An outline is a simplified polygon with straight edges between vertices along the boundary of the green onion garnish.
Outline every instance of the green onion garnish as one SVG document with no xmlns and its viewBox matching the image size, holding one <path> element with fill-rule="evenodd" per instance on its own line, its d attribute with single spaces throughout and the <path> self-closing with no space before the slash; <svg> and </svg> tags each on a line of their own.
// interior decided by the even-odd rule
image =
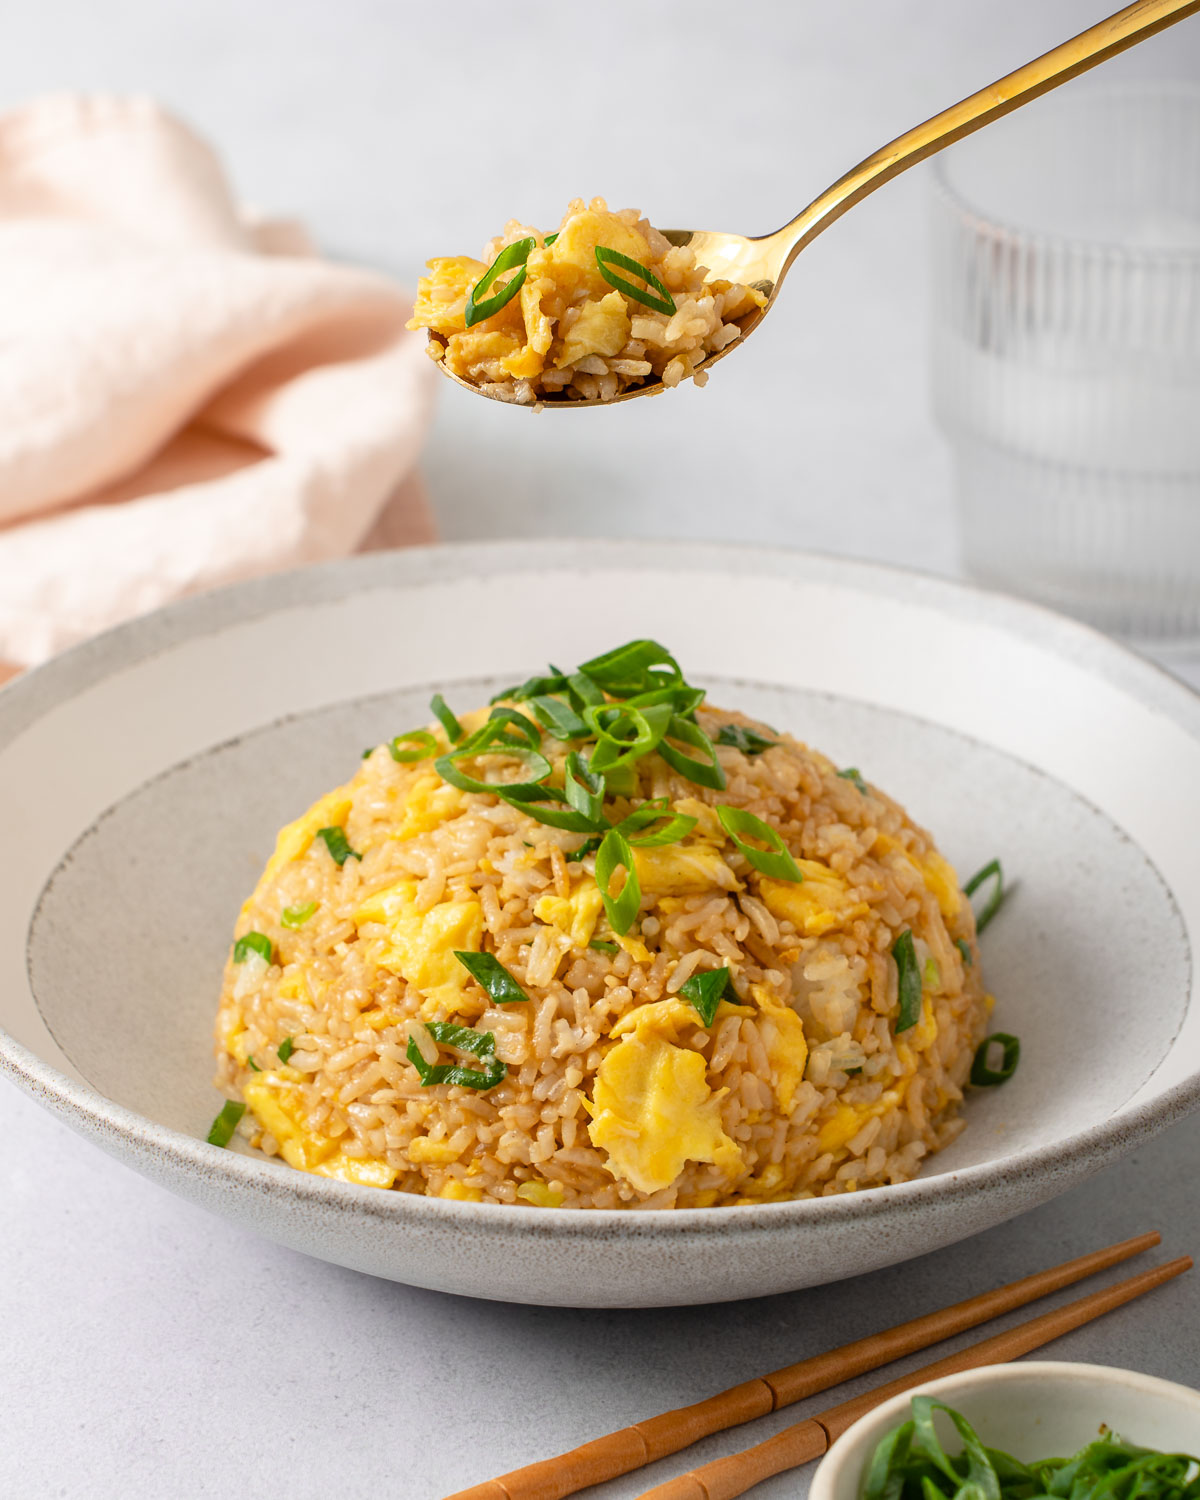
<svg viewBox="0 0 1200 1500">
<path fill-rule="evenodd" d="M 571 681 L 582 675 L 594 686 L 615 697 L 628 698 L 649 690 L 683 683 L 683 673 L 675 659 L 661 644 L 649 639 L 639 639 L 625 644 L 583 663 Z"/>
<path fill-rule="evenodd" d="M 1018 1065 L 1020 1056 L 1020 1041 L 1015 1036 L 1005 1033 L 994 1033 L 986 1038 L 977 1048 L 970 1073 L 970 1084 L 979 1087 L 997 1086 L 1012 1077 Z M 990 1068 L 987 1055 L 994 1044 L 1002 1047 L 1002 1058 L 999 1069 Z"/>
<path fill-rule="evenodd" d="M 643 710 L 624 703 L 585 707 L 582 718 L 590 731 L 597 737 L 597 743 L 588 765 L 594 773 L 606 773 L 639 759 L 658 748 L 671 720 L 673 711 L 669 703 L 647 707 Z"/>
<path fill-rule="evenodd" d="M 581 846 L 574 851 L 567 853 L 564 857 L 566 863 L 579 862 L 598 849 L 602 840 L 602 835 L 595 835 L 585 840 Z"/>
<path fill-rule="evenodd" d="M 625 837 L 614 828 L 604 835 L 596 856 L 595 876 L 611 928 L 619 937 L 627 934 L 634 922 L 640 909 L 641 891 L 631 847 Z M 626 872 L 625 883 L 618 897 L 611 896 L 611 881 L 618 868 L 623 866 Z"/>
<path fill-rule="evenodd" d="M 550 776 L 552 769 L 550 762 L 522 738 L 506 733 L 503 721 L 491 719 L 477 731 L 435 762 L 435 768 L 442 779 L 464 791 L 503 795 L 508 800 L 517 797 L 523 800 L 548 799 L 550 794 L 541 784 Z M 488 782 L 472 776 L 458 769 L 458 761 L 478 758 L 483 755 L 495 755 L 519 760 L 525 768 L 527 779 L 520 782 Z"/>
<path fill-rule="evenodd" d="M 679 842 L 696 826 L 696 817 L 672 813 L 666 797 L 649 800 L 636 808 L 616 826 L 618 831 L 626 836 L 633 847 L 658 847 Z M 654 828 L 655 823 L 663 826 Z"/>
<path fill-rule="evenodd" d="M 491 1046 L 484 1052 L 474 1045 L 468 1049 L 481 1056 L 490 1058 L 487 1072 L 482 1072 L 457 1065 L 431 1065 L 426 1062 L 414 1039 L 410 1038 L 406 1051 L 407 1058 L 416 1067 L 422 1086 L 455 1085 L 483 1091 L 493 1088 L 505 1078 L 508 1069 L 504 1063 L 494 1058 L 494 1035 L 486 1032 L 481 1038 L 490 1041 Z M 470 1036 L 481 1036 L 466 1029 L 451 1026 L 444 1029 L 457 1033 L 465 1032 Z M 427 1023 L 432 1036 L 435 1026 L 443 1030 L 441 1023 Z M 461 1041 L 449 1044 L 462 1046 Z"/>
<path fill-rule="evenodd" d="M 676 304 L 670 292 L 651 270 L 631 258 L 606 247 L 596 246 L 594 254 L 601 274 L 608 284 L 639 303 L 665 315 L 672 315 L 677 311 Z M 610 270 L 610 265 L 615 265 L 643 280 L 660 295 L 655 296 L 651 291 L 639 288 Z"/>
<path fill-rule="evenodd" d="M 593 939 L 588 944 L 589 948 L 598 952 L 611 956 L 615 956 L 620 950 L 619 945 L 611 941 L 599 939 Z"/>
<path fill-rule="evenodd" d="M 315 837 L 321 839 L 325 844 L 331 856 L 340 869 L 351 857 L 361 862 L 362 854 L 352 849 L 342 828 L 337 826 L 330 826 L 317 831 Z"/>
<path fill-rule="evenodd" d="M 581 816 L 601 830 L 607 826 L 603 810 L 606 781 L 605 775 L 595 772 L 585 763 L 577 752 L 571 752 L 567 757 L 564 770 L 565 799 Z"/>
<path fill-rule="evenodd" d="M 499 692 L 489 701 L 494 704 L 504 701 L 519 702 L 546 695 L 561 693 L 567 688 L 568 680 L 566 675 L 551 668 L 550 675 L 534 675 L 523 683 Z"/>
<path fill-rule="evenodd" d="M 314 901 L 303 904 L 284 908 L 281 914 L 281 921 L 283 926 L 290 929 L 298 929 L 307 923 L 318 909 L 318 903 Z"/>
<path fill-rule="evenodd" d="M 546 694 L 531 697 L 528 701 L 531 711 L 545 730 L 564 742 L 584 738 L 589 734 L 586 724 L 569 704 L 556 696 Z"/>
<path fill-rule="evenodd" d="M 717 736 L 717 744 L 733 747 L 748 756 L 753 757 L 778 744 L 778 740 L 768 739 L 749 726 L 728 723 L 721 726 Z"/>
<path fill-rule="evenodd" d="M 277 1049 L 277 1055 L 281 1065 L 286 1065 L 295 1048 L 294 1039 L 289 1036 L 280 1043 Z"/>
<path fill-rule="evenodd" d="M 755 815 L 745 810 L 718 804 L 716 811 L 723 828 L 754 868 L 771 877 L 797 883 L 803 882 L 803 875 L 779 834 Z M 748 844 L 741 835 L 747 835 L 767 844 L 770 848 L 765 851 Z"/>
<path fill-rule="evenodd" d="M 1005 898 L 1005 893 L 1002 867 L 999 858 L 994 858 L 973 875 L 963 887 L 963 892 L 969 899 L 977 889 L 989 880 L 994 882 L 981 911 L 976 915 L 976 934 L 981 935 L 1000 908 Z"/>
<path fill-rule="evenodd" d="M 253 1055 L 247 1054 L 247 1063 L 251 1070 L 257 1073 L 262 1071 L 255 1061 Z"/>
<path fill-rule="evenodd" d="M 446 733 L 451 744 L 457 744 L 464 736 L 465 732 L 457 718 L 449 708 L 441 694 L 433 694 L 430 704 L 431 710 L 442 726 Z"/>
<path fill-rule="evenodd" d="M 898 973 L 899 1014 L 894 1032 L 898 1034 L 916 1025 L 922 1015 L 922 978 L 915 951 L 912 931 L 907 929 L 896 938 L 891 952 L 896 962 Z"/>
<path fill-rule="evenodd" d="M 245 962 L 251 952 L 257 953 L 268 965 L 272 962 L 274 949 L 271 939 L 264 934 L 256 931 L 251 931 L 236 940 L 233 949 L 233 963 L 238 964 Z"/>
<path fill-rule="evenodd" d="M 460 963 L 485 990 L 496 1005 L 503 1005 L 529 1000 L 529 996 L 515 978 L 492 954 L 470 951 L 455 951 L 454 955 Z"/>
<path fill-rule="evenodd" d="M 725 789 L 726 777 L 716 755 L 715 747 L 705 732 L 693 721 L 677 714 L 671 718 L 666 737 L 658 747 L 658 753 L 673 769 L 694 783 L 718 790 Z M 701 751 L 703 758 L 698 759 L 681 751 L 671 744 L 671 740 L 679 741 Z"/>
<path fill-rule="evenodd" d="M 493 1056 L 495 1052 L 495 1037 L 493 1032 L 478 1032 L 473 1029 L 449 1023 L 430 1021 L 425 1026 L 435 1042 L 468 1052 L 481 1059 Z"/>
<path fill-rule="evenodd" d="M 525 261 L 537 242 L 530 236 L 505 247 L 469 292 L 465 304 L 465 326 L 469 328 L 500 311 L 519 291 L 526 278 Z M 498 275 L 519 265 L 520 269 L 496 295 L 483 301 L 477 301 L 477 297 L 488 290 Z"/>
<path fill-rule="evenodd" d="M 401 764 L 411 764 L 427 758 L 437 752 L 438 744 L 434 735 L 428 730 L 418 729 L 399 734 L 390 741 L 387 748 L 393 760 Z"/>
<path fill-rule="evenodd" d="M 955 946 L 959 949 L 966 967 L 973 967 L 973 957 L 969 946 L 965 939 L 960 938 L 955 940 Z"/>
<path fill-rule="evenodd" d="M 206 1138 L 209 1143 L 219 1147 L 227 1147 L 246 1109 L 246 1105 L 241 1102 L 227 1101 L 214 1120 Z"/>
<path fill-rule="evenodd" d="M 717 969 L 693 973 L 678 990 L 679 995 L 690 1003 L 697 1012 L 705 1027 L 711 1027 L 722 998 L 728 988 L 731 976 L 727 966 Z"/>
<path fill-rule="evenodd" d="M 852 767 L 837 771 L 837 777 L 850 781 L 858 790 L 864 796 L 870 795 L 868 787 L 857 768 Z"/>
</svg>

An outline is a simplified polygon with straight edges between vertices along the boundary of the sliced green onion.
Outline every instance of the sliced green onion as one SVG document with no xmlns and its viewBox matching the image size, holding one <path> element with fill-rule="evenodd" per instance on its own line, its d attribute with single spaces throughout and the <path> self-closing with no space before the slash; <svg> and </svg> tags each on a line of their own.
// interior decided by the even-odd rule
<svg viewBox="0 0 1200 1500">
<path fill-rule="evenodd" d="M 426 1062 L 414 1039 L 410 1038 L 406 1051 L 407 1058 L 416 1067 L 422 1086 L 455 1085 L 483 1091 L 493 1088 L 505 1078 L 507 1070 L 505 1063 L 493 1059 L 485 1073 L 456 1065 L 431 1065 Z"/>
<path fill-rule="evenodd" d="M 693 721 L 675 714 L 671 720 L 666 736 L 658 747 L 658 754 L 675 770 L 693 783 L 721 791 L 726 785 L 726 777 L 717 757 L 715 747 L 705 732 Z M 698 759 L 681 751 L 671 744 L 671 740 L 680 741 L 702 752 L 703 759 Z"/>
<path fill-rule="evenodd" d="M 595 876 L 612 931 L 623 937 L 632 927 L 640 908 L 641 892 L 631 847 L 625 837 L 614 828 L 604 835 L 596 857 Z M 623 866 L 626 873 L 625 883 L 618 897 L 611 894 L 611 881 L 618 868 Z"/>
<path fill-rule="evenodd" d="M 502 792 L 508 797 L 517 796 L 524 791 L 530 801 L 546 794 L 541 784 L 552 772 L 551 764 L 540 752 L 504 733 L 502 721 L 490 720 L 478 731 L 435 762 L 435 769 L 443 779 L 463 791 L 494 794 Z M 484 755 L 497 755 L 519 760 L 525 765 L 528 779 L 522 782 L 488 782 L 468 775 L 457 768 L 457 761 L 465 759 L 474 759 Z"/>
<path fill-rule="evenodd" d="M 586 707 L 602 705 L 606 701 L 604 689 L 583 670 L 578 670 L 567 678 L 567 688 L 573 707 L 580 712 Z"/>
<path fill-rule="evenodd" d="M 435 1042 L 468 1052 L 482 1060 L 495 1054 L 495 1035 L 491 1032 L 479 1032 L 473 1029 L 443 1022 L 430 1021 L 424 1024 Z"/>
<path fill-rule="evenodd" d="M 611 956 L 615 956 L 620 950 L 619 945 L 612 941 L 597 939 L 593 939 L 588 944 L 589 948 L 601 953 Z"/>
<path fill-rule="evenodd" d="M 560 698 L 550 695 L 537 695 L 528 700 L 531 711 L 542 727 L 561 741 L 567 741 L 585 738 L 588 733 L 587 726 L 570 705 Z"/>
<path fill-rule="evenodd" d="M 451 744 L 456 744 L 463 739 L 465 732 L 461 724 L 447 705 L 442 695 L 438 693 L 433 696 L 430 704 L 431 710 L 442 726 L 446 733 Z"/>
<path fill-rule="evenodd" d="M 870 795 L 868 787 L 857 768 L 852 767 L 837 771 L 837 777 L 850 781 L 858 790 L 864 796 Z"/>
<path fill-rule="evenodd" d="M 755 815 L 745 810 L 718 804 L 716 811 L 723 828 L 754 868 L 771 877 L 801 884 L 804 877 L 780 835 Z M 746 843 L 742 835 L 747 835 L 767 844 L 769 848 L 766 852 Z"/>
<path fill-rule="evenodd" d="M 525 263 L 537 240 L 530 237 L 515 242 L 504 248 L 468 293 L 465 305 L 465 326 L 469 328 L 500 311 L 519 291 L 526 277 Z M 487 291 L 499 274 L 519 266 L 521 268 L 496 295 L 483 301 L 477 301 L 477 296 Z"/>
<path fill-rule="evenodd" d="M 697 819 L 691 816 L 673 813 L 664 797 L 642 804 L 616 825 L 618 831 L 625 835 L 633 847 L 660 847 L 679 842 L 696 826 Z M 653 827 L 660 822 L 662 827 Z"/>
<path fill-rule="evenodd" d="M 484 989 L 495 1004 L 504 1005 L 528 1000 L 529 996 L 515 978 L 492 954 L 470 951 L 455 951 L 454 956 L 459 962 Z"/>
<path fill-rule="evenodd" d="M 999 858 L 994 858 L 974 874 L 963 887 L 964 894 L 969 898 L 986 882 L 990 880 L 994 882 L 982 909 L 976 916 L 976 934 L 981 935 L 999 910 L 1005 898 L 1005 893 L 1002 867 Z"/>
<path fill-rule="evenodd" d="M 246 1110 L 246 1105 L 241 1102 L 227 1101 L 214 1120 L 206 1138 L 208 1143 L 221 1147 L 227 1146 Z"/>
<path fill-rule="evenodd" d="M 597 744 L 590 757 L 589 766 L 595 772 L 607 773 L 617 768 L 628 765 L 650 753 L 659 745 L 672 719 L 673 710 L 669 703 L 647 707 L 644 711 L 623 703 L 586 707 L 583 713 L 584 722 L 597 735 Z"/>
<path fill-rule="evenodd" d="M 695 688 L 684 682 L 653 688 L 633 695 L 623 701 L 629 706 L 641 708 L 664 703 L 670 704 L 677 714 L 685 718 L 692 718 L 696 709 L 704 700 L 706 693 L 704 689 Z"/>
<path fill-rule="evenodd" d="M 635 260 L 607 247 L 596 246 L 594 253 L 600 273 L 611 286 L 639 303 L 665 315 L 673 315 L 676 311 L 676 304 L 670 292 L 652 271 Z M 651 292 L 637 287 L 608 269 L 610 265 L 615 265 L 643 280 L 660 295 L 656 296 Z"/>
<path fill-rule="evenodd" d="M 555 232 L 545 237 L 543 244 L 544 247 L 548 247 L 554 243 L 559 236 L 559 232 Z"/>
<path fill-rule="evenodd" d="M 525 701 L 540 696 L 563 692 L 567 687 L 568 680 L 565 674 L 558 673 L 552 667 L 549 675 L 535 675 L 519 685 L 503 690 L 495 695 L 489 702 L 494 705 L 505 700 L 513 702 Z"/>
<path fill-rule="evenodd" d="M 541 732 L 536 724 L 519 711 L 506 706 L 493 707 L 489 715 L 488 724 L 499 724 L 504 732 L 502 737 L 506 743 L 511 738 L 524 742 L 532 749 L 537 749 L 541 742 Z"/>
<path fill-rule="evenodd" d="M 628 698 L 642 692 L 683 683 L 683 673 L 674 657 L 659 643 L 649 639 L 638 639 L 609 651 L 582 664 L 579 671 L 605 692 L 619 698 Z"/>
<path fill-rule="evenodd" d="M 920 1020 L 922 1008 L 922 982 L 911 930 L 907 929 L 896 938 L 892 948 L 892 954 L 897 964 L 898 976 L 899 1013 L 894 1030 L 898 1034 L 912 1027 Z"/>
<path fill-rule="evenodd" d="M 295 1044 L 293 1038 L 289 1036 L 280 1043 L 277 1049 L 277 1054 L 279 1061 L 282 1065 L 286 1065 L 294 1050 Z"/>
<path fill-rule="evenodd" d="M 510 805 L 542 824 L 568 832 L 591 833 L 598 825 L 579 812 L 562 805 L 565 799 L 556 788 L 543 784 L 521 785 L 513 788 L 501 784 L 487 787 Z"/>
<path fill-rule="evenodd" d="M 594 835 L 586 840 L 577 850 L 568 853 L 564 856 L 567 863 L 579 862 L 598 849 L 602 840 L 602 835 Z"/>
<path fill-rule="evenodd" d="M 971 950 L 965 939 L 960 938 L 955 940 L 955 946 L 959 949 L 966 967 L 973 967 L 974 962 Z"/>
<path fill-rule="evenodd" d="M 271 939 L 264 934 L 256 931 L 251 931 L 236 940 L 233 949 L 233 963 L 238 964 L 245 962 L 251 952 L 257 953 L 268 965 L 272 962 L 274 950 Z"/>
<path fill-rule="evenodd" d="M 606 781 L 605 776 L 592 771 L 577 752 L 571 752 L 567 757 L 564 770 L 565 795 L 568 802 L 580 815 L 591 822 L 595 827 L 603 829 L 606 825 L 603 809 Z"/>
<path fill-rule="evenodd" d="M 325 844 L 329 853 L 339 867 L 343 867 L 348 859 L 353 858 L 361 862 L 362 854 L 352 849 L 347 839 L 344 829 L 338 826 L 330 826 L 317 831 L 315 837 L 321 839 Z"/>
<path fill-rule="evenodd" d="M 744 754 L 753 757 L 778 744 L 778 740 L 768 739 L 750 726 L 728 723 L 721 726 L 715 743 L 735 748 Z"/>
<path fill-rule="evenodd" d="M 711 1027 L 722 998 L 728 988 L 731 976 L 727 966 L 718 969 L 693 973 L 680 988 L 678 993 L 694 1007 L 705 1027 Z"/>
<path fill-rule="evenodd" d="M 247 1063 L 251 1070 L 257 1073 L 262 1072 L 262 1070 L 255 1061 L 253 1055 L 249 1054 L 247 1056 Z"/>
<path fill-rule="evenodd" d="M 303 904 L 284 908 L 281 914 L 281 921 L 283 926 L 290 929 L 298 929 L 307 923 L 318 909 L 318 903 L 314 901 Z"/>
<path fill-rule="evenodd" d="M 1018 1038 L 1008 1033 L 994 1033 L 981 1042 L 975 1053 L 970 1075 L 971 1084 L 978 1087 L 997 1086 L 1012 1077 L 1018 1065 L 1020 1056 L 1020 1043 Z M 988 1063 L 988 1055 L 993 1044 L 1002 1047 L 1002 1059 L 999 1069 L 992 1069 Z"/>
<path fill-rule="evenodd" d="M 437 753 L 438 745 L 435 736 L 428 730 L 418 729 L 399 734 L 389 742 L 387 747 L 393 761 L 402 764 L 416 763 Z M 400 748 L 407 744 L 411 744 L 413 748 Z"/>
</svg>

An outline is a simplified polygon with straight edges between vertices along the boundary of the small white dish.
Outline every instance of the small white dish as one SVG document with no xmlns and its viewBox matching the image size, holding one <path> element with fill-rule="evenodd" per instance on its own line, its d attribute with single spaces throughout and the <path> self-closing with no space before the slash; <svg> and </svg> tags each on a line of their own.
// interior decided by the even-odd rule
<svg viewBox="0 0 1200 1500">
<path fill-rule="evenodd" d="M 1190 961 L 1200 919 L 1200 699 L 1179 683 L 1088 629 L 1021 602 L 898 570 L 779 551 L 676 544 L 569 542 L 410 549 L 250 583 L 146 617 L 71 652 L 0 691 L 0 1071 L 95 1143 L 164 1186 L 292 1247 L 375 1275 L 475 1296 L 546 1304 L 632 1306 L 702 1303 L 775 1293 L 855 1275 L 932 1250 L 1003 1221 L 1082 1181 L 1200 1103 L 1200 1010 Z M 1010 900 L 983 938 L 985 979 L 998 998 L 993 1025 L 1022 1037 L 1022 1064 L 1009 1084 L 968 1097 L 968 1129 L 912 1182 L 835 1197 L 711 1210 L 582 1212 L 445 1201 L 339 1183 L 203 1139 L 222 1100 L 212 1087 L 212 1019 L 233 923 L 283 824 L 356 765 L 363 746 L 426 720 L 432 690 L 465 708 L 553 660 L 574 662 L 642 633 L 663 640 L 716 701 L 759 715 L 862 771 L 902 801 L 964 875 L 1000 854 L 1013 885 Z"/>
<path fill-rule="evenodd" d="M 1102 1423 L 1132 1443 L 1166 1452 L 1200 1453 L 1200 1391 L 1133 1371 L 1080 1363 L 1042 1361 L 1018 1362 L 967 1371 L 927 1383 L 890 1400 L 858 1420 L 833 1445 L 814 1473 L 808 1500 L 859 1500 L 866 1469 L 877 1445 L 885 1435 L 910 1417 L 913 1394 L 929 1394 L 962 1414 L 972 1424 L 985 1446 L 1001 1450 L 1024 1462 L 1071 1455 L 1096 1438 Z M 946 1417 L 936 1416 L 937 1428 L 949 1454 L 960 1452 L 963 1445 Z"/>
</svg>

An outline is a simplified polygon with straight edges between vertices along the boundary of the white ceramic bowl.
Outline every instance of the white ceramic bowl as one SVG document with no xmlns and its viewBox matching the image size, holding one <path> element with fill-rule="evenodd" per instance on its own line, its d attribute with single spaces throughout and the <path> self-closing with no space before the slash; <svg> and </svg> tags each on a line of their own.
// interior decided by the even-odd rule
<svg viewBox="0 0 1200 1500">
<path fill-rule="evenodd" d="M 1200 1016 L 1189 956 L 1200 913 L 1200 700 L 1179 684 L 1089 630 L 1025 604 L 894 570 L 774 551 L 635 543 L 523 543 L 387 554 L 241 586 L 144 619 L 65 655 L 0 694 L 0 1069 L 93 1142 L 170 1189 L 298 1249 L 378 1275 L 460 1293 L 549 1304 L 656 1306 L 765 1295 L 871 1270 L 960 1239 L 1044 1201 L 1112 1161 L 1200 1100 Z M 365 746 L 426 719 L 432 689 L 465 706 L 553 660 L 575 662 L 636 633 L 662 638 L 714 695 L 809 740 L 898 796 L 964 873 L 1002 854 L 1013 895 L 984 938 L 985 975 L 998 1000 L 994 1025 L 1022 1036 L 1022 1063 L 1012 1082 L 968 1099 L 968 1130 L 909 1184 L 811 1201 L 680 1212 L 586 1213 L 441 1201 L 333 1182 L 203 1140 L 220 1100 L 212 1088 L 211 1024 L 233 920 L 285 821 L 345 775 Z"/>
<path fill-rule="evenodd" d="M 1133 1443 L 1167 1452 L 1200 1453 L 1200 1391 L 1128 1370 L 1078 1363 L 1032 1361 L 986 1367 L 935 1380 L 891 1400 L 857 1421 L 834 1443 L 814 1474 L 808 1500 L 859 1500 L 865 1470 L 879 1440 L 909 1417 L 911 1397 L 917 1393 L 933 1395 L 966 1417 L 986 1446 L 999 1449 L 1023 1461 L 1071 1455 L 1097 1437 L 1101 1422 Z M 949 1453 L 960 1452 L 962 1445 L 948 1419 L 938 1416 L 936 1425 Z"/>
</svg>

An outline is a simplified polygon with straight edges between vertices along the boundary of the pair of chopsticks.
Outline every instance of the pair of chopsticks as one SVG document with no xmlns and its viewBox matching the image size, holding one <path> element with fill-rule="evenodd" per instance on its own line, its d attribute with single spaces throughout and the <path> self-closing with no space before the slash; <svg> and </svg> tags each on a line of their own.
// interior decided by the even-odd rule
<svg viewBox="0 0 1200 1500">
<path fill-rule="evenodd" d="M 446 1500 L 557 1500 L 657 1461 L 708 1436 L 775 1411 L 1019 1308 L 1160 1244 L 1160 1234 L 1150 1232 L 1032 1275 L 1002 1287 L 738 1385 L 698 1403 L 658 1415 L 549 1459 L 460 1491 Z M 894 1396 L 923 1383 L 970 1368 L 1012 1361 L 1191 1269 L 1191 1257 L 1182 1257 L 1069 1303 L 815 1415 L 738 1454 L 715 1461 L 646 1491 L 640 1500 L 731 1500 L 766 1478 L 822 1456 L 837 1437 L 866 1412 Z"/>
</svg>

